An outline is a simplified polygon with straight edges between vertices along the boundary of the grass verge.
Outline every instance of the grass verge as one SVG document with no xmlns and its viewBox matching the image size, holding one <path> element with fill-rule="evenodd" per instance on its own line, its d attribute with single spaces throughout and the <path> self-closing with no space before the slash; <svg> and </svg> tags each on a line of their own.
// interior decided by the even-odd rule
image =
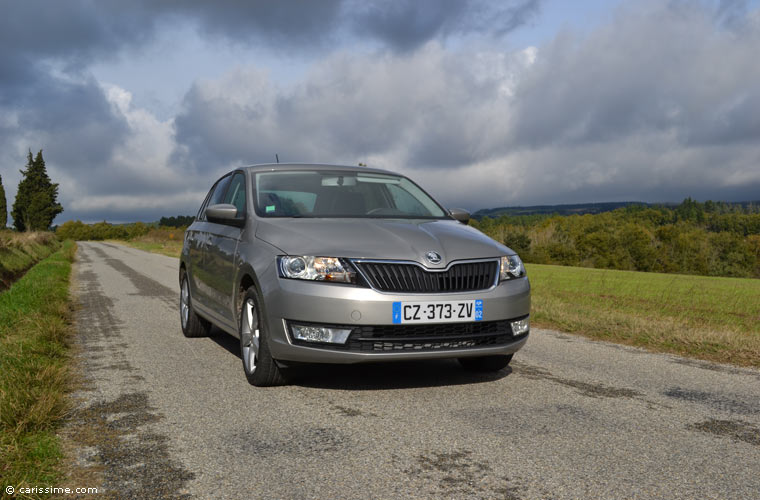
<svg viewBox="0 0 760 500">
<path fill-rule="evenodd" d="M 116 240 L 113 242 L 124 244 L 139 249 L 172 257 L 179 258 L 183 245 L 184 229 L 175 229 L 160 227 L 162 228 L 153 228 L 145 235 L 128 240 Z"/>
<path fill-rule="evenodd" d="M 9 287 L 14 280 L 35 263 L 48 256 L 60 247 L 60 243 L 53 233 L 47 232 L 31 232 L 19 233 L 8 230 L 0 230 L 0 291 Z"/>
<path fill-rule="evenodd" d="M 159 243 L 153 242 L 146 242 L 131 240 L 115 240 L 112 242 L 125 245 L 142 250 L 154 253 L 156 253 L 172 257 L 179 258 L 182 248 L 182 242 Z"/>
<path fill-rule="evenodd" d="M 0 294 L 0 474 L 2 486 L 13 485 L 17 490 L 22 486 L 54 485 L 62 476 L 58 468 L 62 453 L 56 431 L 67 410 L 66 392 L 69 385 L 68 350 L 71 311 L 69 299 L 69 280 L 76 247 L 71 241 L 66 241 L 59 250 L 33 267 L 8 290 Z"/>
<path fill-rule="evenodd" d="M 709 360 L 747 366 L 760 367 L 760 280 L 649 273 L 529 264 L 527 268 L 532 286 L 532 322 L 537 326 L 547 327 L 600 339 Z"/>
</svg>

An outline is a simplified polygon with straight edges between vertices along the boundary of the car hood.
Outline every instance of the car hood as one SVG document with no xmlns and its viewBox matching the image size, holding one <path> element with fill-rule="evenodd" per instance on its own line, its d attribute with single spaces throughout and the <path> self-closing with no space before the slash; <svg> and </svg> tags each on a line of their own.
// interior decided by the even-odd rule
<svg viewBox="0 0 760 500">
<path fill-rule="evenodd" d="M 353 219 L 272 218 L 259 220 L 256 231 L 256 236 L 280 249 L 283 253 L 293 255 L 309 255 L 375 259 L 412 260 L 431 268 L 441 268 L 455 260 L 498 257 L 502 255 L 515 253 L 473 228 L 452 220 Z M 435 251 L 442 257 L 440 265 L 433 265 L 425 260 L 425 253 Z"/>
</svg>

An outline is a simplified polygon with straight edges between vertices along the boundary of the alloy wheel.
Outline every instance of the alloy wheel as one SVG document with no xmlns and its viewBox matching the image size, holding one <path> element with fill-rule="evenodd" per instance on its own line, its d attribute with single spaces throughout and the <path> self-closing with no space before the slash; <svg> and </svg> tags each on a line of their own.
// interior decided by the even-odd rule
<svg viewBox="0 0 760 500">
<path fill-rule="evenodd" d="M 189 292 L 188 281 L 186 277 L 185 277 L 182 282 L 180 308 L 181 322 L 183 329 L 186 329 L 188 324 L 190 306 L 189 301 Z"/>
<path fill-rule="evenodd" d="M 241 325 L 241 346 L 244 368 L 248 374 L 252 374 L 256 369 L 258 360 L 260 341 L 260 333 L 257 308 L 253 300 L 248 298 L 243 306 Z"/>
</svg>

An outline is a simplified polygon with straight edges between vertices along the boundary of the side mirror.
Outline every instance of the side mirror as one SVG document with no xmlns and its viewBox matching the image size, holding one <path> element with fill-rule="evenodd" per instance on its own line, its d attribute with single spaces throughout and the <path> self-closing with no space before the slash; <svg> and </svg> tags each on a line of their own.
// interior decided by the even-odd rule
<svg viewBox="0 0 760 500">
<path fill-rule="evenodd" d="M 233 204 L 216 204 L 206 207 L 205 214 L 209 221 L 216 223 L 238 226 L 242 227 L 245 223 L 245 219 L 242 217 L 238 217 L 238 210 Z"/>
<path fill-rule="evenodd" d="M 458 221 L 464 224 L 468 224 L 471 217 L 471 215 L 467 210 L 457 208 L 453 208 L 448 211 L 452 217 Z"/>
</svg>

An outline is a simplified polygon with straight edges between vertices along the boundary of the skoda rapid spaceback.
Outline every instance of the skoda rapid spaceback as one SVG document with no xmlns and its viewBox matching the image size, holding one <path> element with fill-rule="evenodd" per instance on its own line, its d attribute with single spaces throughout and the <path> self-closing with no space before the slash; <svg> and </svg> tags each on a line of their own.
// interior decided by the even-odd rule
<svg viewBox="0 0 760 500">
<path fill-rule="evenodd" d="M 205 337 L 213 325 L 239 339 L 245 377 L 256 386 L 283 384 L 289 363 L 351 363 L 456 357 L 467 370 L 495 371 L 506 367 L 514 354 L 525 344 L 529 333 L 530 285 L 522 262 L 515 252 L 467 225 L 469 213 L 456 209 L 446 210 L 409 178 L 387 171 L 362 167 L 300 164 L 275 164 L 241 168 L 224 175 L 212 187 L 185 236 L 180 265 L 180 310 L 182 331 L 186 337 Z"/>
</svg>

